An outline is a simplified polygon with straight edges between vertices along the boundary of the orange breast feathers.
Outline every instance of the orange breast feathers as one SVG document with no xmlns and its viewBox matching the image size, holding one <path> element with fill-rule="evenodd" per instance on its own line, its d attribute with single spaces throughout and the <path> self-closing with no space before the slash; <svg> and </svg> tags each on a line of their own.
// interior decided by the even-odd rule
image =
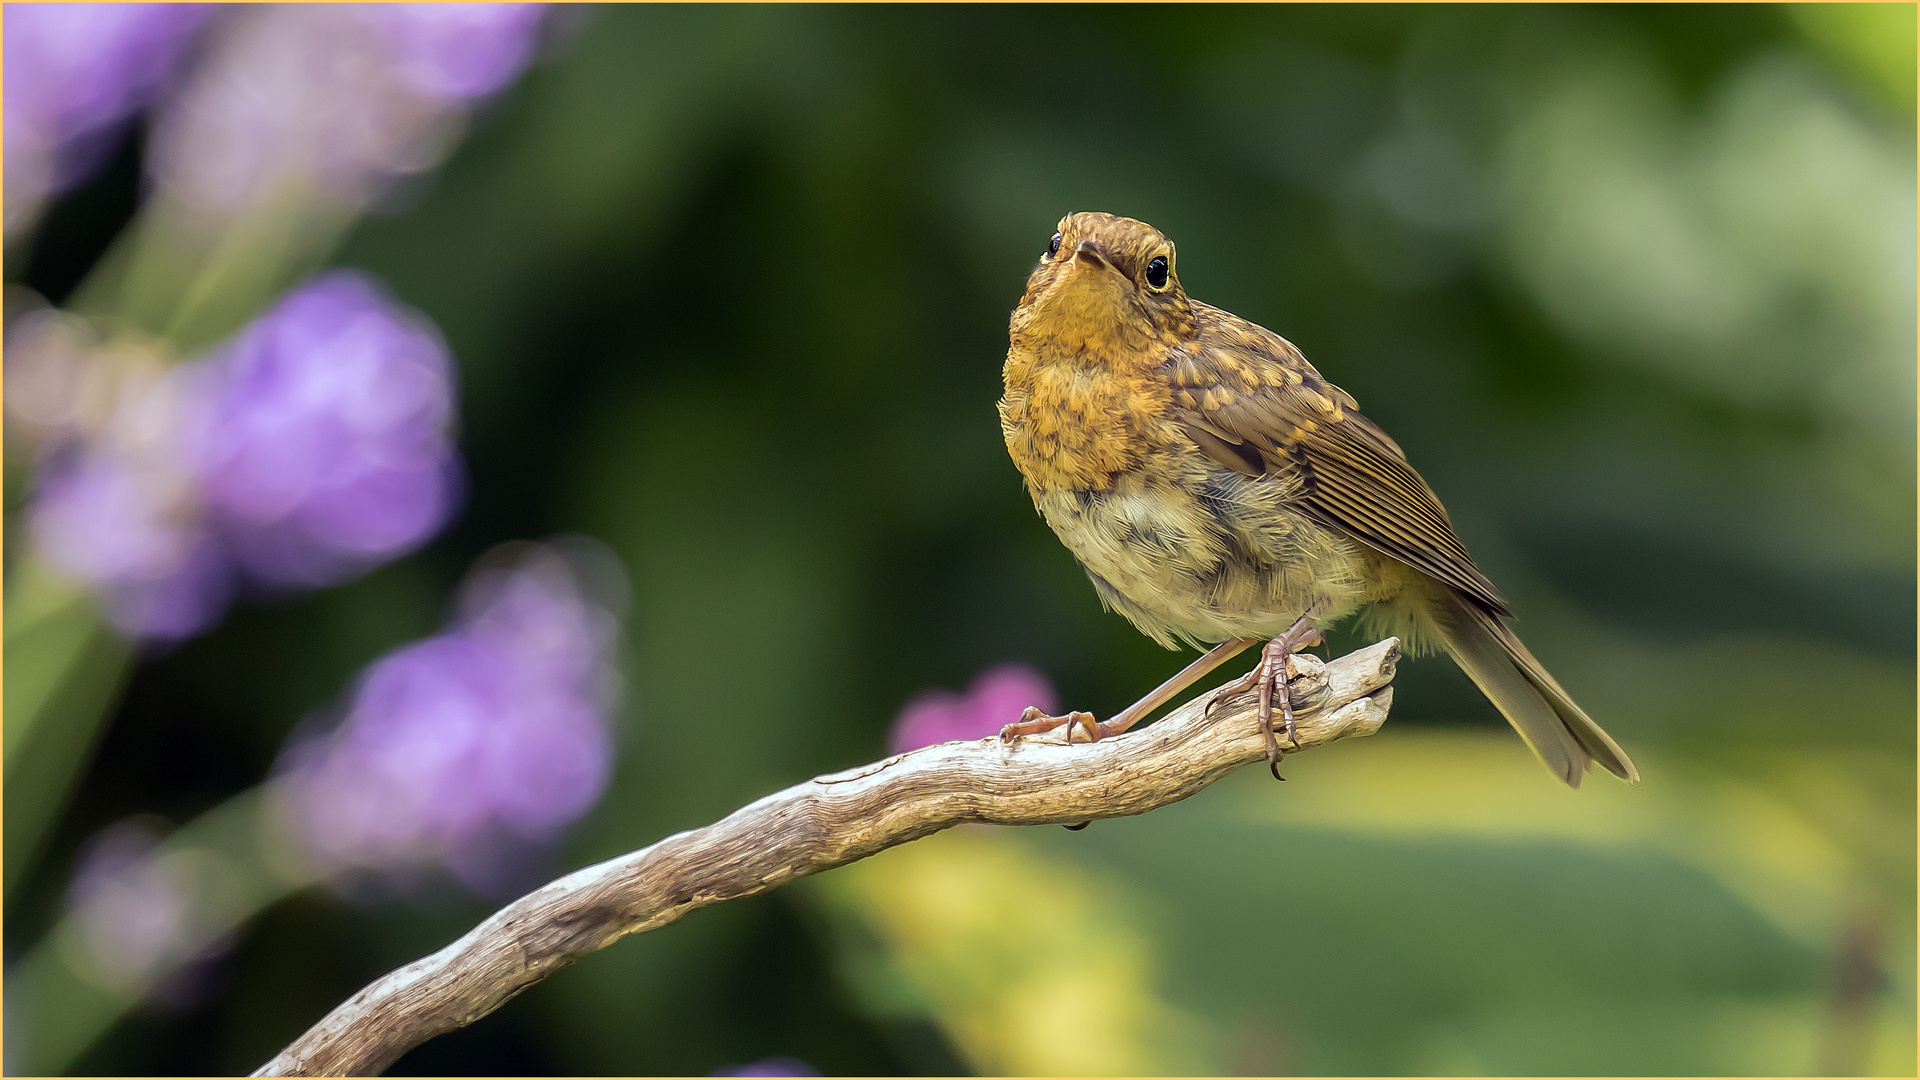
<svg viewBox="0 0 1920 1080">
<path fill-rule="evenodd" d="M 1167 420 L 1172 389 L 1155 371 L 1082 349 L 1064 355 L 1017 343 L 1008 355 L 1005 367 L 1006 394 L 1000 403 L 1001 426 L 1011 456 L 1035 497 L 1046 491 L 1111 491 L 1151 456 L 1171 450 L 1182 433 Z"/>
</svg>

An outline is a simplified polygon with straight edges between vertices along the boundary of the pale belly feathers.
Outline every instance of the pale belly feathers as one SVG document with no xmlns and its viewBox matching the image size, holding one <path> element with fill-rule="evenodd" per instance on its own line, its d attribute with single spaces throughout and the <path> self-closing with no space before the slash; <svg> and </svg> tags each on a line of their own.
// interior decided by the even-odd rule
<svg viewBox="0 0 1920 1080">
<path fill-rule="evenodd" d="M 1271 638 L 1287 630 L 1314 602 L 1326 602 L 1316 622 L 1330 624 L 1369 598 L 1362 547 L 1308 517 L 1292 505 L 1297 486 L 1280 477 L 1253 478 L 1209 467 L 1200 453 L 1175 453 L 1171 479 L 1146 480 L 1141 473 L 1120 476 L 1110 491 L 1048 489 L 1034 494 L 1043 517 L 1086 569 L 1103 601 L 1163 646 L 1173 648 L 1176 639 L 1198 644 L 1238 637 Z"/>
</svg>

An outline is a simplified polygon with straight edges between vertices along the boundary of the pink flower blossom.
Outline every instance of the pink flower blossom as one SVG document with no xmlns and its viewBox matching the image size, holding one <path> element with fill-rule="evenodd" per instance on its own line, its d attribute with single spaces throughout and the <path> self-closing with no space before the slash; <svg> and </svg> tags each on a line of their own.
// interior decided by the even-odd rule
<svg viewBox="0 0 1920 1080">
<path fill-rule="evenodd" d="M 923 692 L 907 703 L 894 722 L 890 739 L 890 751 L 896 753 L 948 741 L 979 739 L 997 733 L 1004 725 L 1017 721 L 1028 706 L 1036 706 L 1050 713 L 1057 709 L 1057 695 L 1047 677 L 1026 664 L 1008 663 L 989 668 L 976 677 L 964 696 L 941 690 Z"/>
</svg>

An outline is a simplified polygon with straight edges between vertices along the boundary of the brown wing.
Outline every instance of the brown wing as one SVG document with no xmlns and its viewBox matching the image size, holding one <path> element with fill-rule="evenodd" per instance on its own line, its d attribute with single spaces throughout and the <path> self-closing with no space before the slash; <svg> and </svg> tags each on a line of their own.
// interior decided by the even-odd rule
<svg viewBox="0 0 1920 1080">
<path fill-rule="evenodd" d="M 1291 344 L 1269 331 L 1211 306 L 1194 302 L 1195 342 L 1166 363 L 1166 375 L 1174 390 L 1174 403 L 1196 444 L 1222 467 L 1254 475 L 1293 475 L 1303 484 L 1305 508 L 1320 520 L 1460 590 L 1501 615 L 1509 612 L 1496 587 L 1479 571 L 1451 527 L 1447 512 L 1392 439 L 1358 412 L 1352 397 L 1323 379 Z"/>
</svg>

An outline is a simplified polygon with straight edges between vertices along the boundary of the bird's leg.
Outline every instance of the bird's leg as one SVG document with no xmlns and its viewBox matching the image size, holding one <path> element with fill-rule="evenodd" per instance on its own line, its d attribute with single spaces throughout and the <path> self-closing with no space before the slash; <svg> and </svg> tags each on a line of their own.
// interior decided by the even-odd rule
<svg viewBox="0 0 1920 1080">
<path fill-rule="evenodd" d="M 1136 724 L 1148 714 L 1221 664 L 1258 642 L 1257 638 L 1233 638 L 1217 645 L 1157 688 L 1107 721 L 1099 725 L 1103 736 L 1123 732 Z"/>
<path fill-rule="evenodd" d="M 1322 602 L 1314 605 L 1286 631 L 1265 645 L 1259 663 L 1242 679 L 1223 688 L 1213 699 L 1217 702 L 1255 687 L 1259 690 L 1258 722 L 1265 742 L 1271 772 L 1278 779 L 1277 765 L 1284 755 L 1275 735 L 1272 719 L 1274 697 L 1278 696 L 1289 749 L 1298 749 L 1287 669 L 1287 657 L 1310 646 L 1324 643 L 1323 635 L 1312 621 L 1326 605 Z"/>
<path fill-rule="evenodd" d="M 1191 663 L 1157 688 L 1107 721 L 1097 723 L 1090 713 L 1076 711 L 1060 717 L 1051 716 L 1036 707 L 1026 709 L 1019 722 L 1007 725 L 1001 732 L 1002 741 L 1011 741 L 1020 736 L 1050 731 L 1069 724 L 1085 728 L 1092 742 L 1124 732 L 1169 699 L 1219 665 L 1257 642 L 1255 638 L 1235 638 L 1222 643 Z"/>
</svg>

